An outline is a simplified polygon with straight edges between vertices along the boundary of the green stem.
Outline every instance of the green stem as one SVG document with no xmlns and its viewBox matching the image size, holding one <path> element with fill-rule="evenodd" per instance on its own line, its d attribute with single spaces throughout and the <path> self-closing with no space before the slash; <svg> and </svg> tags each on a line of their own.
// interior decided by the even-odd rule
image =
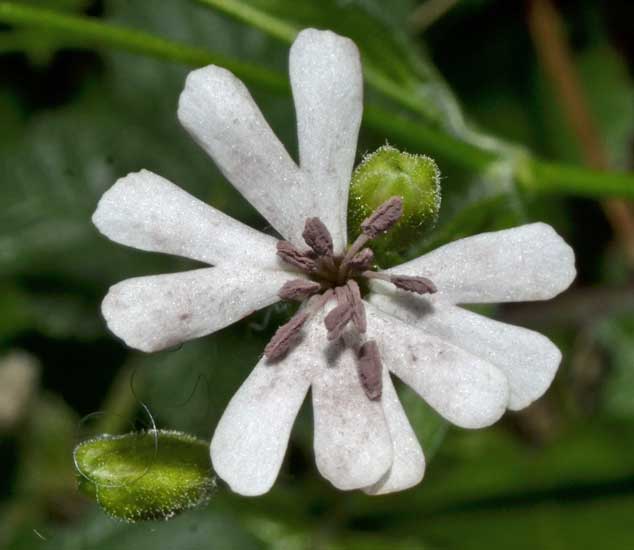
<svg viewBox="0 0 634 550">
<path fill-rule="evenodd" d="M 517 170 L 517 180 L 527 188 L 540 192 L 551 192 L 583 196 L 591 198 L 614 197 L 620 197 L 634 199 L 634 174 L 592 170 L 580 167 L 549 162 L 528 158 L 525 166 Z"/>
<path fill-rule="evenodd" d="M 131 382 L 136 367 L 130 364 L 125 364 L 118 372 L 107 393 L 101 408 L 103 414 L 100 418 L 95 428 L 95 433 L 102 433 L 117 434 L 129 431 L 133 429 L 131 422 L 136 412 L 139 408 L 139 402 L 131 386 Z M 142 383 L 142 377 L 137 375 L 137 382 Z"/>
<path fill-rule="evenodd" d="M 257 29 L 283 42 L 290 44 L 294 41 L 300 29 L 247 4 L 238 0 L 195 0 L 201 4 L 216 9 L 230 16 L 239 21 Z M 406 90 L 402 84 L 393 81 L 374 68 L 368 60 L 364 59 L 364 76 L 367 83 L 373 88 L 383 94 L 415 112 L 429 118 L 429 113 L 417 98 Z"/>
<path fill-rule="evenodd" d="M 440 130 L 419 123 L 374 106 L 366 105 L 363 120 L 366 125 L 382 132 L 389 132 L 390 136 L 407 145 L 434 157 L 449 162 L 453 162 L 474 171 L 483 171 L 499 158 L 496 154 L 454 137 Z"/>
<path fill-rule="evenodd" d="M 364 121 L 367 125 L 386 132 L 432 156 L 456 163 L 477 171 L 483 171 L 499 158 L 497 154 L 452 136 L 442 131 L 380 109 L 366 105 Z M 527 188 L 542 192 L 550 191 L 563 192 L 599 198 L 607 195 L 634 196 L 634 175 L 593 172 L 578 168 L 542 162 L 531 159 L 519 165 L 516 175 L 519 182 Z M 298 32 L 298 28 L 238 0 L 196 0 L 201 4 L 217 9 L 286 43 L 292 43 Z M 413 112 L 429 119 L 429 114 L 422 103 L 403 86 L 385 76 L 364 59 L 364 78 L 371 87 Z"/>
<path fill-rule="evenodd" d="M 144 32 L 108 24 L 92 18 L 66 15 L 51 11 L 0 1 L 0 22 L 59 35 L 65 43 L 76 47 L 90 45 L 115 48 L 160 59 L 173 61 L 192 66 L 215 64 L 227 68 L 246 81 L 278 91 L 289 92 L 288 78 L 276 72 L 216 54 L 207 50 L 167 40 Z M 391 136 L 420 151 L 477 172 L 483 171 L 501 159 L 499 155 L 453 136 L 441 130 L 374 106 L 366 105 L 364 123 L 369 127 Z M 517 164 L 516 177 L 518 182 L 526 188 L 538 192 L 558 192 L 590 197 L 634 197 L 634 174 L 590 171 L 579 167 L 563 165 L 527 158 Z M 267 25 L 271 32 L 288 42 L 294 29 L 258 12 L 260 25 Z M 247 13 L 244 7 L 233 0 L 197 0 L 207 4 L 228 6 L 236 10 L 240 7 L 242 14 Z M 389 81 L 387 86 L 376 87 L 391 98 L 400 94 Z M 409 107 L 403 99 L 402 104 Z"/>
<path fill-rule="evenodd" d="M 244 2 L 236 0 L 196 0 L 201 4 L 221 11 L 236 19 L 262 31 L 279 40 L 289 43 L 293 42 L 300 29 L 294 26 L 253 7 Z"/>
<path fill-rule="evenodd" d="M 20 27 L 26 27 L 73 37 L 75 46 L 103 46 L 112 47 L 147 56 L 194 66 L 213 64 L 225 67 L 246 80 L 253 80 L 264 86 L 278 90 L 288 90 L 288 84 L 286 79 L 269 70 L 220 55 L 206 50 L 167 40 L 147 33 L 105 23 L 91 18 L 66 15 L 53 11 L 5 2 L 0 2 L 0 21 Z"/>
</svg>

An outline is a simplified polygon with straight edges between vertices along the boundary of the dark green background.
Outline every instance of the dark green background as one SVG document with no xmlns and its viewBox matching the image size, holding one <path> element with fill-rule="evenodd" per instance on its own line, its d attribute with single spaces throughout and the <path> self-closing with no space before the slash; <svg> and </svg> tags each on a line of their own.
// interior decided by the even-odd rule
<svg viewBox="0 0 634 550">
<path fill-rule="evenodd" d="M 259 229 L 266 225 L 177 124 L 175 105 L 189 67 L 100 47 L 78 47 L 71 37 L 0 27 L 0 360 L 21 349 L 39 366 L 39 380 L 22 419 L 0 435 L 0 548 L 197 550 L 206 548 L 443 549 L 624 549 L 634 545 L 634 317 L 631 273 L 599 202 L 563 194 L 543 196 L 523 190 L 505 169 L 514 154 L 511 141 L 544 158 L 581 165 L 582 157 L 537 58 L 528 30 L 526 3 L 512 0 L 464 0 L 423 34 L 406 23 L 418 4 L 410 0 L 291 1 L 253 0 L 248 3 L 299 26 L 329 27 L 354 38 L 371 64 L 417 95 L 428 115 L 421 118 L 368 87 L 367 102 L 462 139 L 498 138 L 501 162 L 495 171 L 477 172 L 437 156 L 443 176 L 443 206 L 439 226 L 411 254 L 464 235 L 539 220 L 549 222 L 576 248 L 579 276 L 572 289 L 554 302 L 486 309 L 491 316 L 540 330 L 563 349 L 564 363 L 549 394 L 524 412 L 509 414 L 494 428 L 472 432 L 449 427 L 403 387 L 402 399 L 430 460 L 424 483 L 402 494 L 380 497 L 340 493 L 317 475 L 312 453 L 311 407 L 302 409 L 280 478 L 269 495 L 254 499 L 239 498 L 220 485 L 208 506 L 170 521 L 130 525 L 111 520 L 76 490 L 71 453 L 75 442 L 99 429 L 125 430 L 149 422 L 139 411 L 138 400 L 145 402 L 159 426 L 210 437 L 226 403 L 254 364 L 274 329 L 289 314 L 283 307 L 261 312 L 221 332 L 172 351 L 149 355 L 127 349 L 106 331 L 98 306 L 110 285 L 130 276 L 183 270 L 193 263 L 119 247 L 100 236 L 89 221 L 99 196 L 120 176 L 143 167 L 157 172 L 207 202 Z M 634 39 L 632 2 L 559 1 L 584 87 L 614 169 L 631 169 L 634 149 Z M 87 14 L 286 73 L 287 45 L 189 0 L 35 0 L 21 3 Z M 276 132 L 295 155 L 294 113 L 289 95 L 247 83 Z M 412 152 L 428 153 L 399 133 L 363 126 L 358 155 L 388 142 Z M 467 115 L 472 133 L 450 122 L 445 108 L 453 104 Z"/>
</svg>

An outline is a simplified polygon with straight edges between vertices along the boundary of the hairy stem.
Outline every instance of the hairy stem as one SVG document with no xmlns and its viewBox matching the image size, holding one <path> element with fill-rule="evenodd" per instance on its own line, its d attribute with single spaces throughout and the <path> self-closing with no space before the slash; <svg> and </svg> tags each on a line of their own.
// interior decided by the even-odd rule
<svg viewBox="0 0 634 550">
<path fill-rule="evenodd" d="M 0 22 L 23 28 L 46 31 L 49 35 L 58 35 L 64 39 L 64 44 L 75 47 L 94 46 L 119 49 L 138 54 L 197 67 L 209 64 L 220 65 L 230 70 L 245 81 L 287 94 L 290 88 L 287 77 L 274 71 L 217 54 L 208 50 L 168 40 L 145 32 L 109 24 L 90 17 L 66 15 L 51 11 L 8 2 L 0 2 Z M 494 163 L 504 159 L 500 154 L 460 139 L 422 121 L 399 115 L 379 107 L 366 105 L 363 124 L 427 154 L 477 172 L 484 171 Z M 556 192 L 591 197 L 623 197 L 634 198 L 634 174 L 602 172 L 542 161 L 532 158 L 526 158 L 516 164 L 515 176 L 518 183 L 535 192 Z M 282 25 L 275 32 L 286 40 L 291 33 Z M 238 6 L 234 0 L 222 0 L 224 5 Z M 221 0 L 198 0 L 210 4 Z"/>
<path fill-rule="evenodd" d="M 407 145 L 423 151 L 429 155 L 450 162 L 454 162 L 466 168 L 478 171 L 483 171 L 499 158 L 494 153 L 457 138 L 440 130 L 413 120 L 403 115 L 398 115 L 375 106 L 365 105 L 363 120 L 364 124 L 383 133 L 389 132 L 390 136 Z"/>
</svg>

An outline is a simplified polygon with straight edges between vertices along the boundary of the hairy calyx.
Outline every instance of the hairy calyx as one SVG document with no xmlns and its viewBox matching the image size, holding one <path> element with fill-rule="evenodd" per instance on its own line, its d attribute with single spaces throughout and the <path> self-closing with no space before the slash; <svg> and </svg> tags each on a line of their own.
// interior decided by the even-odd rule
<svg viewBox="0 0 634 550">
<path fill-rule="evenodd" d="M 370 241 L 387 232 L 396 224 L 403 212 L 403 200 L 397 196 L 387 200 L 361 223 L 361 233 L 342 255 L 335 255 L 331 233 L 318 217 L 307 218 L 302 236 L 309 248 L 301 250 L 286 241 L 277 241 L 277 254 L 284 262 L 308 276 L 288 281 L 277 291 L 281 299 L 303 302 L 300 310 L 285 324 L 280 327 L 263 351 L 269 361 L 276 361 L 288 353 L 298 338 L 305 323 L 331 300 L 336 300 L 337 305 L 323 318 L 329 341 L 334 341 L 341 337 L 350 324 L 356 333 L 358 366 L 360 382 L 368 398 L 372 400 L 380 399 L 382 392 L 382 364 L 376 341 L 366 338 L 367 325 L 363 300 L 359 281 L 374 279 L 384 280 L 403 290 L 419 294 L 435 293 L 437 289 L 433 282 L 427 278 L 386 274 L 376 270 L 373 251 L 367 246 Z"/>
</svg>

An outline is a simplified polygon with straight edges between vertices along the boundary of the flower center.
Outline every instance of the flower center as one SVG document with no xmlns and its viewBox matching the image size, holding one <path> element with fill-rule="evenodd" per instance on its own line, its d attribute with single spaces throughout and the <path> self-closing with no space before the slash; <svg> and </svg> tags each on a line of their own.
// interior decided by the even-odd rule
<svg viewBox="0 0 634 550">
<path fill-rule="evenodd" d="M 395 196 L 386 201 L 361 223 L 361 233 L 343 255 L 335 255 L 331 233 L 318 217 L 308 218 L 302 235 L 309 249 L 300 250 L 287 241 L 277 241 L 277 254 L 285 263 L 305 274 L 308 278 L 293 279 L 284 284 L 278 292 L 280 299 L 302 302 L 302 307 L 288 322 L 280 327 L 265 348 L 264 353 L 270 362 L 277 361 L 288 353 L 297 339 L 306 321 L 324 307 L 333 298 L 338 304 L 323 318 L 329 341 L 336 341 L 351 322 L 357 334 L 357 353 L 360 381 L 368 398 L 372 400 L 380 399 L 382 391 L 382 366 L 379 352 L 376 342 L 365 338 L 367 326 L 364 306 L 359 281 L 374 279 L 385 280 L 404 290 L 420 294 L 434 293 L 437 289 L 432 281 L 424 277 L 400 276 L 377 271 L 372 250 L 366 246 L 370 241 L 387 232 L 396 224 L 403 212 L 403 203 L 400 197 Z"/>
</svg>

